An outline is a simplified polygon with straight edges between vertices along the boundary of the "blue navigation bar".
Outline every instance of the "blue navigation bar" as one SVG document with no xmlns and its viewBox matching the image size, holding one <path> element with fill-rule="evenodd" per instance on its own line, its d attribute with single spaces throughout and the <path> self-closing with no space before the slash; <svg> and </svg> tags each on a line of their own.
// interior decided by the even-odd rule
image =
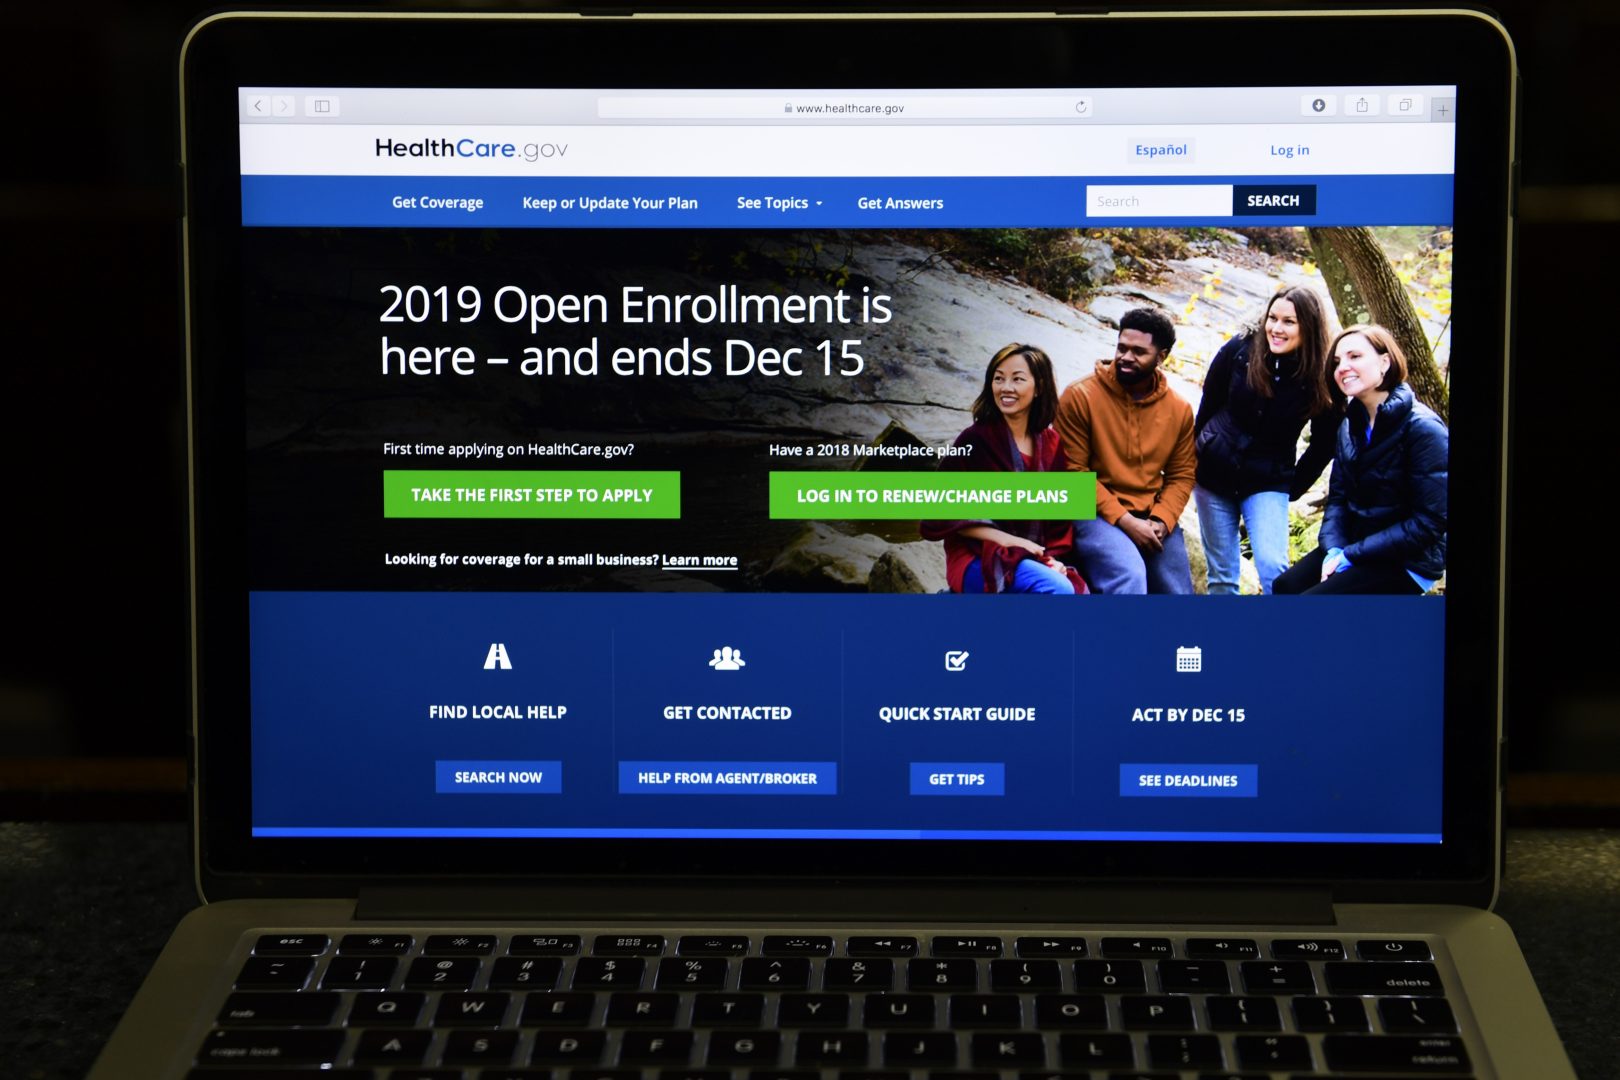
<svg viewBox="0 0 1620 1080">
<path fill-rule="evenodd" d="M 566 178 L 247 175 L 241 178 L 243 225 L 265 227 L 637 228 L 971 228 L 1112 226 L 1259 225 L 1446 225 L 1452 221 L 1453 177 L 1448 174 L 1285 177 L 1290 198 L 1251 198 L 1255 192 L 1278 192 L 1278 176 L 1145 178 L 1141 177 L 701 178 Z M 1123 186 L 1150 195 L 1159 188 L 1230 186 L 1236 193 L 1191 216 L 1112 214 L 1091 219 L 1085 209 L 1085 188 L 1091 185 Z"/>
</svg>

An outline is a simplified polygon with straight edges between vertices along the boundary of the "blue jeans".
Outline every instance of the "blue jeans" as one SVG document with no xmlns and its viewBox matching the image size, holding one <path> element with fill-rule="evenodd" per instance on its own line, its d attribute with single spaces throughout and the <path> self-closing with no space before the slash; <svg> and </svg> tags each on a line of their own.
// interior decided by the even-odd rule
<svg viewBox="0 0 1620 1080">
<path fill-rule="evenodd" d="M 1074 595 L 1074 587 L 1062 570 L 1049 567 L 1036 558 L 1023 558 L 1016 564 L 1013 583 L 1007 591 L 1017 593 Z M 981 560 L 973 559 L 963 573 L 963 594 L 981 593 L 985 590 Z"/>
<path fill-rule="evenodd" d="M 1239 588 L 1241 557 L 1239 517 L 1247 524 L 1252 554 L 1263 594 L 1271 595 L 1274 580 L 1288 567 L 1288 496 L 1285 492 L 1263 491 L 1239 500 L 1218 495 L 1198 485 L 1194 491 L 1208 571 L 1208 594 L 1235 594 Z"/>
<path fill-rule="evenodd" d="M 1172 531 L 1159 552 L 1142 552 L 1123 530 L 1100 519 L 1074 522 L 1075 557 L 1082 575 L 1093 592 L 1104 594 L 1143 594 L 1147 593 L 1185 595 L 1193 592 L 1190 568 L 1182 529 Z"/>
</svg>

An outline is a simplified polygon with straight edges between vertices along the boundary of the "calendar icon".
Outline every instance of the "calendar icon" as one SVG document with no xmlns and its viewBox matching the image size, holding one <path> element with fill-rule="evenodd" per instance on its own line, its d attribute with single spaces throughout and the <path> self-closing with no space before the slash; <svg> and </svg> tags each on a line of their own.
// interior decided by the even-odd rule
<svg viewBox="0 0 1620 1080">
<path fill-rule="evenodd" d="M 1181 673 L 1194 673 L 1201 672 L 1202 666 L 1202 651 L 1200 647 L 1178 647 L 1176 651 L 1176 672 Z"/>
</svg>

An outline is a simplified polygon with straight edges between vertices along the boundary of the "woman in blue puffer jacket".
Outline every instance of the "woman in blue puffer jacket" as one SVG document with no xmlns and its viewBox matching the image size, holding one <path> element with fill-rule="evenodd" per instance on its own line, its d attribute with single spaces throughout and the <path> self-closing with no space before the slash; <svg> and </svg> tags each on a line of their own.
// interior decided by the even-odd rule
<svg viewBox="0 0 1620 1080">
<path fill-rule="evenodd" d="M 1420 594 L 1429 590 L 1445 570 L 1449 436 L 1445 425 L 1433 411 L 1416 400 L 1406 380 L 1406 361 L 1391 332 L 1378 325 L 1359 325 L 1343 330 L 1331 345 L 1335 383 L 1349 400 L 1339 431 L 1318 548 L 1279 577 L 1274 584 L 1275 593 L 1353 593 Z"/>
</svg>

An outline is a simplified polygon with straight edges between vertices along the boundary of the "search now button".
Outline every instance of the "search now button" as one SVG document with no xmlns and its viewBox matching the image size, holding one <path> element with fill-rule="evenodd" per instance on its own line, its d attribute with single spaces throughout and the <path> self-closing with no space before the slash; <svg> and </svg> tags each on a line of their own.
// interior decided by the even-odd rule
<svg viewBox="0 0 1620 1080">
<path fill-rule="evenodd" d="M 1093 218 L 1207 217 L 1230 217 L 1232 210 L 1233 186 L 1229 185 L 1134 184 L 1130 185 L 1087 185 L 1085 189 L 1086 215 Z"/>
</svg>

